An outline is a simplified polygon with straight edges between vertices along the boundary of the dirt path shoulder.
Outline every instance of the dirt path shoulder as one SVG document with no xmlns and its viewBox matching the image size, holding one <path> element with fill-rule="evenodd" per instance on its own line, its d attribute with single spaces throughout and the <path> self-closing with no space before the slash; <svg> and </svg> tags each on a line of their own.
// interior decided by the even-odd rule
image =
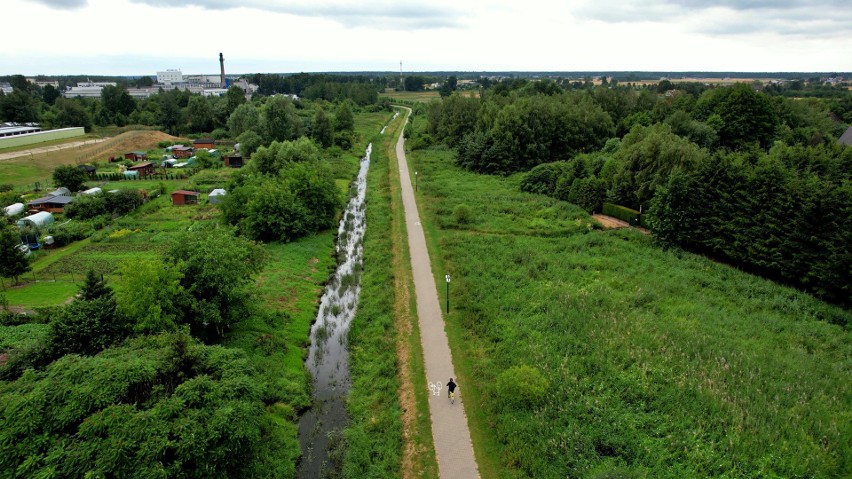
<svg viewBox="0 0 852 479">
<path fill-rule="evenodd" d="M 622 220 L 612 217 L 600 214 L 593 214 L 592 217 L 596 220 L 606 229 L 631 228 L 630 224 Z M 637 230 L 646 235 L 650 235 L 650 231 L 648 229 L 641 227 L 636 227 Z"/>
</svg>

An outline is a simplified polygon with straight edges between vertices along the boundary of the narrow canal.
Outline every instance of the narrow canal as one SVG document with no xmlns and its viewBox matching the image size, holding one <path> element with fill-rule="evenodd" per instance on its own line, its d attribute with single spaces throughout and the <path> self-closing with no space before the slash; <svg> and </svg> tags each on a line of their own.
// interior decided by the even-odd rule
<svg viewBox="0 0 852 479">
<path fill-rule="evenodd" d="M 313 400 L 311 409 L 303 414 L 299 422 L 299 438 L 302 454 L 296 477 L 315 479 L 329 476 L 339 467 L 341 458 L 333 456 L 342 438 L 342 432 L 346 424 L 345 396 L 351 386 L 348 364 L 347 335 L 350 323 L 357 310 L 363 261 L 363 238 L 366 227 L 365 214 L 366 175 L 369 167 L 372 148 L 370 143 L 361 161 L 359 172 L 353 185 L 354 191 L 339 224 L 336 250 L 338 258 L 338 265 L 321 298 L 316 320 L 312 326 L 310 334 L 311 343 L 306 365 L 313 378 Z"/>
</svg>

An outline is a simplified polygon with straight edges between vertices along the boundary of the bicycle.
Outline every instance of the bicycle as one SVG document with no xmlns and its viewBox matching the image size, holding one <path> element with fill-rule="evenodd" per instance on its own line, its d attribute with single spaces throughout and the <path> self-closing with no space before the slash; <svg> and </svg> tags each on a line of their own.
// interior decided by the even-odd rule
<svg viewBox="0 0 852 479">
<path fill-rule="evenodd" d="M 449 393 L 449 397 L 451 401 L 451 404 L 454 404 L 454 398 L 455 394 L 454 391 L 452 391 Z"/>
</svg>

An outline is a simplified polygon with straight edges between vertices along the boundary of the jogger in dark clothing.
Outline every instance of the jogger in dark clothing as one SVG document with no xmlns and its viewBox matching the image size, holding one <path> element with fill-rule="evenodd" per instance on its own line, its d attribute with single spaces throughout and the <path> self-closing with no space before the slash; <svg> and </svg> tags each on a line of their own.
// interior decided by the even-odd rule
<svg viewBox="0 0 852 479">
<path fill-rule="evenodd" d="M 448 391 L 448 399 L 452 395 L 457 387 L 457 385 L 453 380 L 453 378 L 450 378 L 449 382 L 447 383 Z"/>
</svg>

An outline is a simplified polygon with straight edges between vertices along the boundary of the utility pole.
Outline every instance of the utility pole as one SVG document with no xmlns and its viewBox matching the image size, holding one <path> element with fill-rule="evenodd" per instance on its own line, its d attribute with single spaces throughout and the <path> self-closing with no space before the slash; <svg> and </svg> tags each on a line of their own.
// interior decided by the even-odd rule
<svg viewBox="0 0 852 479">
<path fill-rule="evenodd" d="M 450 304 L 449 290 L 449 286 L 451 281 L 451 278 L 449 273 L 448 272 L 445 276 L 446 284 L 446 313 L 449 314 Z"/>
<path fill-rule="evenodd" d="M 405 90 L 404 85 L 403 78 L 402 61 L 400 61 L 400 87 L 403 91 Z"/>
</svg>

